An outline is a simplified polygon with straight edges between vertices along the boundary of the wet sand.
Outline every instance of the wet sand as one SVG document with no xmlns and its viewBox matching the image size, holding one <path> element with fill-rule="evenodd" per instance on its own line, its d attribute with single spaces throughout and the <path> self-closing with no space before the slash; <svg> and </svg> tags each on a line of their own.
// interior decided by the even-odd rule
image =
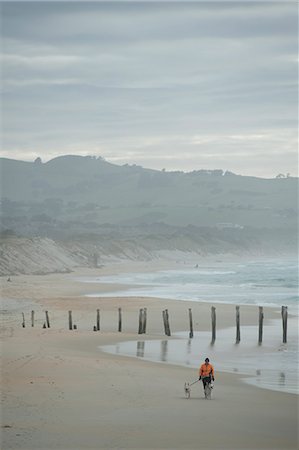
<svg viewBox="0 0 299 450">
<path fill-rule="evenodd" d="M 141 339 L 165 339 L 161 311 L 168 307 L 173 332 L 188 330 L 188 308 L 192 307 L 195 330 L 210 330 L 210 305 L 145 298 L 85 298 L 81 296 L 95 291 L 95 286 L 76 282 L 73 277 L 81 275 L 100 275 L 99 271 L 85 269 L 74 274 L 12 277 L 11 283 L 1 278 L 2 315 L 2 449 L 131 449 L 296 449 L 298 445 L 298 396 L 261 389 L 245 384 L 240 376 L 217 372 L 213 401 L 205 401 L 200 384 L 194 385 L 190 401 L 184 397 L 183 383 L 197 378 L 197 370 L 104 353 L 98 347 L 124 341 L 137 340 L 139 308 L 146 307 L 148 312 L 147 333 Z M 235 325 L 235 311 L 233 306 L 217 304 L 217 329 Z M 149 264 L 126 264 L 101 268 L 100 273 L 106 274 L 129 270 L 152 270 Z M 242 311 L 242 323 L 249 325 L 257 323 L 257 307 L 243 306 Z M 75 331 L 68 331 L 68 310 L 73 311 L 73 321 L 79 328 Z M 101 312 L 101 332 L 93 332 L 98 307 Z M 122 307 L 123 331 L 118 333 L 118 307 Z M 43 329 L 45 310 L 49 311 L 51 329 Z M 265 309 L 267 319 L 279 317 L 275 310 L 269 308 Z M 30 315 L 31 309 L 35 310 L 35 326 L 31 328 Z M 22 328 L 21 312 L 25 312 L 26 328 Z M 205 355 L 199 355 L 199 364 Z M 10 301 L 14 308 L 8 308 Z"/>
</svg>

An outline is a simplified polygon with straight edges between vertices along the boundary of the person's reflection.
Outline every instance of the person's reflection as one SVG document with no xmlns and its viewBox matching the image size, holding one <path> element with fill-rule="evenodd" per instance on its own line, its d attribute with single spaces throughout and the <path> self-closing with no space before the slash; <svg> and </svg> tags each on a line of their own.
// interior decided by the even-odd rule
<svg viewBox="0 0 299 450">
<path fill-rule="evenodd" d="M 163 340 L 162 342 L 161 340 L 161 361 L 166 362 L 167 360 L 168 346 L 168 342 L 167 340 Z"/>
<path fill-rule="evenodd" d="M 279 376 L 279 385 L 281 386 L 285 386 L 286 382 L 286 378 L 285 373 L 281 372 Z"/>
<path fill-rule="evenodd" d="M 137 341 L 137 347 L 136 356 L 139 357 L 144 357 L 145 341 Z"/>
<path fill-rule="evenodd" d="M 190 365 L 190 359 L 189 355 L 191 354 L 191 347 L 192 339 L 188 339 L 187 342 L 186 356 L 187 356 L 185 363 L 186 365 Z"/>
</svg>

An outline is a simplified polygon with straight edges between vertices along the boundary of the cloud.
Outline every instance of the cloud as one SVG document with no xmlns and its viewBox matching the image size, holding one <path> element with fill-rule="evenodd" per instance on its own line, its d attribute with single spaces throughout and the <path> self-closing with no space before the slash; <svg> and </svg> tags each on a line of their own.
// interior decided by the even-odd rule
<svg viewBox="0 0 299 450">
<path fill-rule="evenodd" d="M 3 147 L 5 152 L 22 155 L 43 152 L 45 157 L 70 150 L 95 152 L 115 161 L 132 162 L 136 159 L 157 168 L 162 164 L 172 168 L 192 169 L 193 165 L 205 164 L 205 158 L 216 167 L 225 161 L 228 169 L 238 161 L 238 171 L 246 170 L 263 156 L 269 157 L 270 151 L 287 155 L 285 164 L 290 164 L 289 173 L 295 160 L 296 144 L 293 137 L 297 128 L 297 36 L 296 5 L 289 2 L 176 2 L 172 3 L 158 2 L 84 2 L 7 3 L 3 3 L 3 107 L 5 111 L 3 126 Z M 205 157 L 194 153 L 197 146 L 206 146 Z M 285 129 L 284 140 L 279 139 Z"/>
</svg>

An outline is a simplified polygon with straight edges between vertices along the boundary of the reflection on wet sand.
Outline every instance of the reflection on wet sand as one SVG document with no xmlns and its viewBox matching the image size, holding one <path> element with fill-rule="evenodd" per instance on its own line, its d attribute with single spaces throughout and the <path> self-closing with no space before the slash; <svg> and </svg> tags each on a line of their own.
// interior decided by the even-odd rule
<svg viewBox="0 0 299 450">
<path fill-rule="evenodd" d="M 144 357 L 145 345 L 145 341 L 137 341 L 137 345 L 136 356 L 138 357 L 142 357 L 142 358 Z"/>
<path fill-rule="evenodd" d="M 191 352 L 192 348 L 191 350 L 191 345 L 192 339 L 188 339 L 187 342 L 187 346 L 186 355 L 187 357 L 185 363 L 188 367 L 191 363 L 190 358 Z"/>
<path fill-rule="evenodd" d="M 160 360 L 164 362 L 167 362 L 168 348 L 168 341 L 166 340 L 162 340 L 161 343 L 161 355 Z"/>
<path fill-rule="evenodd" d="M 159 361 L 164 362 L 168 362 L 169 350 L 169 340 L 161 340 L 160 343 Z M 146 341 L 136 341 L 136 356 L 140 358 L 147 358 L 146 349 Z M 186 354 L 185 365 L 192 365 L 192 339 L 188 339 L 186 342 L 186 349 L 185 356 Z M 286 376 L 284 372 L 280 372 L 278 378 L 278 386 L 286 386 Z M 261 369 L 256 369 L 255 374 L 256 372 L 256 380 L 259 384 L 261 383 L 263 374 Z M 116 346 L 116 353 L 120 353 L 119 343 Z M 233 372 L 238 373 L 239 369 L 237 367 L 233 367 Z M 148 342 L 148 351 L 151 352 L 151 344 L 152 343 Z"/>
<path fill-rule="evenodd" d="M 247 382 L 260 387 L 298 394 L 298 379 L 297 342 L 294 338 L 297 334 L 290 335 L 290 340 L 281 352 L 279 342 L 271 347 L 268 342 L 263 346 L 256 346 L 256 327 L 243 326 L 243 334 L 246 338 L 238 347 L 233 344 L 231 338 L 235 331 L 234 329 L 227 329 L 221 330 L 221 337 L 212 348 L 210 344 L 210 332 L 195 332 L 193 339 L 187 338 L 185 333 L 177 333 L 178 339 L 145 340 L 121 342 L 111 346 L 105 346 L 104 351 L 121 355 L 138 357 L 147 360 L 186 366 L 197 370 L 201 361 L 205 356 L 209 356 L 213 362 L 216 371 L 233 373 L 245 375 L 249 375 L 249 378 L 241 378 Z M 269 342 L 273 341 L 277 331 L 277 326 L 281 326 L 280 321 L 275 321 L 272 325 L 266 327 Z"/>
<path fill-rule="evenodd" d="M 284 372 L 281 372 L 279 377 L 279 381 L 278 382 L 280 386 L 285 386 L 286 382 L 286 376 Z"/>
</svg>

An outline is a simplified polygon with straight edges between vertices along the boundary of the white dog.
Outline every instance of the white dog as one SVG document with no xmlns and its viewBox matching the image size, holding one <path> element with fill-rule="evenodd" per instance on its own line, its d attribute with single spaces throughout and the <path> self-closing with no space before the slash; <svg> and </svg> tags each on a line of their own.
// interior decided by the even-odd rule
<svg viewBox="0 0 299 450">
<path fill-rule="evenodd" d="M 190 384 L 189 383 L 185 383 L 184 386 L 184 390 L 186 398 L 190 398 L 191 391 L 190 386 Z"/>
</svg>

